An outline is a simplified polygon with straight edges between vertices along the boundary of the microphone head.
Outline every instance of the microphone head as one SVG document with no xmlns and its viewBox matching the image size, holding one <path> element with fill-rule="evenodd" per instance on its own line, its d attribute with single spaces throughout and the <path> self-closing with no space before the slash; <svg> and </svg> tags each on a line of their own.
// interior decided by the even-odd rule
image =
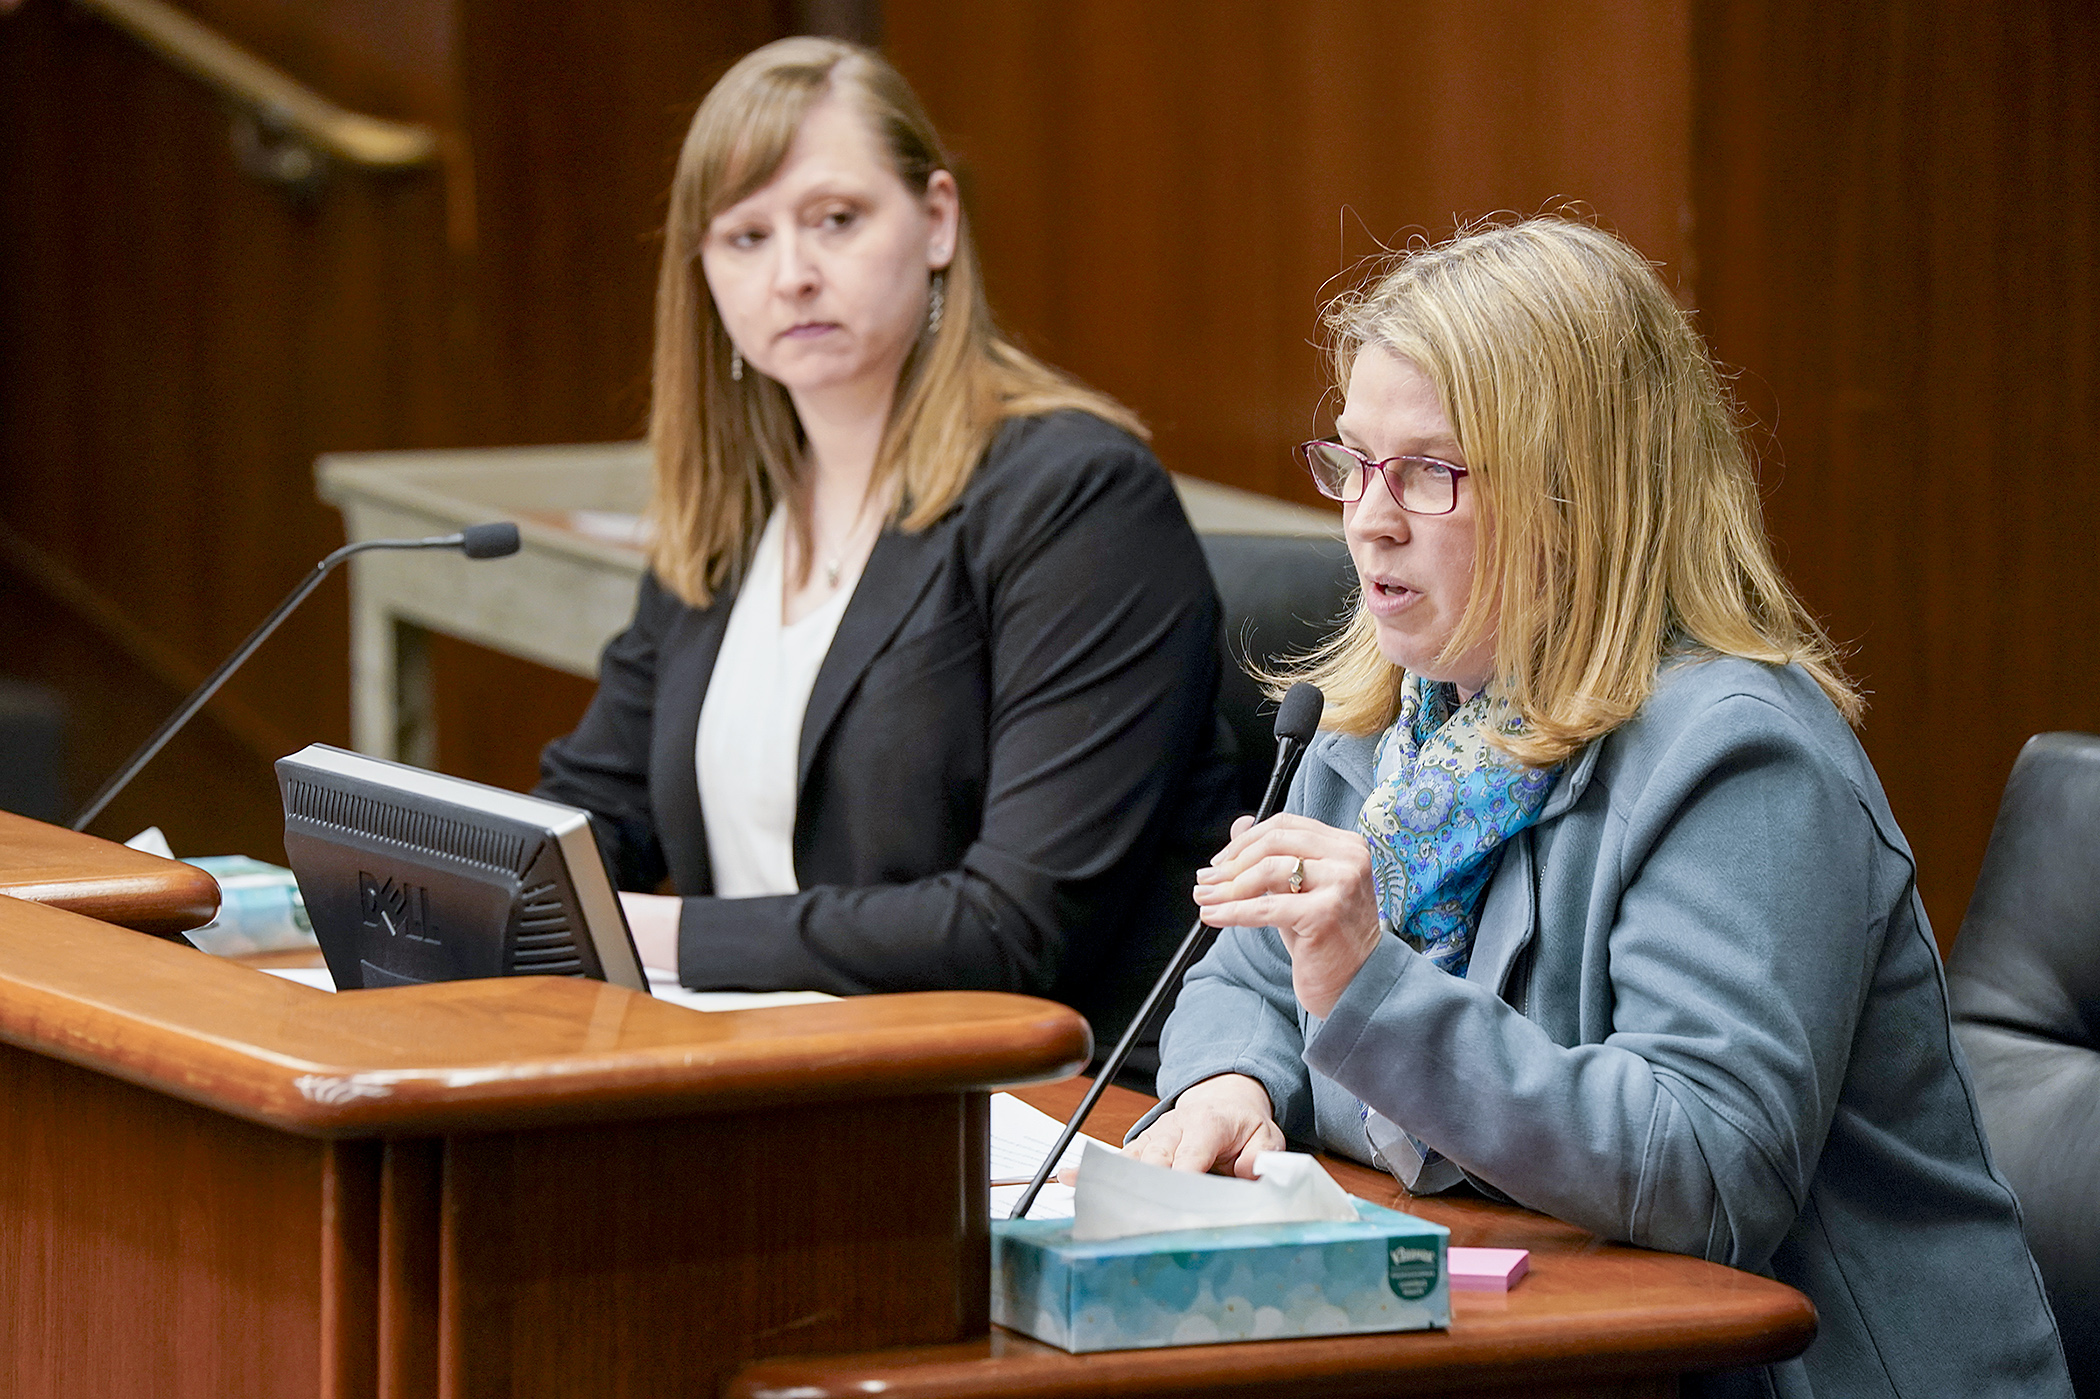
<svg viewBox="0 0 2100 1399">
<path fill-rule="evenodd" d="M 1275 721 L 1273 732 L 1278 741 L 1302 745 L 1311 741 L 1324 710 L 1325 698 L 1319 687 L 1307 682 L 1299 682 L 1290 687 L 1281 702 Z"/>
<path fill-rule="evenodd" d="M 470 559 L 484 559 L 501 557 L 516 553 L 520 547 L 519 527 L 513 522 L 501 521 L 468 526 L 460 534 L 462 552 Z"/>
</svg>

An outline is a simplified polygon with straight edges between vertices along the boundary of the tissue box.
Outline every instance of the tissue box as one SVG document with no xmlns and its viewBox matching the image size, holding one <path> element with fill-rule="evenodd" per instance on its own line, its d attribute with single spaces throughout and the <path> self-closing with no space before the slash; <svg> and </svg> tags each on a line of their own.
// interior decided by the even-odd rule
<svg viewBox="0 0 2100 1399">
<path fill-rule="evenodd" d="M 1195 1229 L 1074 1244 L 1069 1220 L 995 1221 L 992 1226 L 992 1321 L 1073 1352 L 1449 1327 L 1450 1311 L 1446 1227 L 1355 1199 L 1358 1220 Z"/>
<path fill-rule="evenodd" d="M 185 861 L 214 875 L 221 892 L 220 910 L 212 922 L 185 935 L 198 948 L 219 957 L 318 948 L 294 873 L 289 869 L 236 855 L 191 858 Z"/>
</svg>

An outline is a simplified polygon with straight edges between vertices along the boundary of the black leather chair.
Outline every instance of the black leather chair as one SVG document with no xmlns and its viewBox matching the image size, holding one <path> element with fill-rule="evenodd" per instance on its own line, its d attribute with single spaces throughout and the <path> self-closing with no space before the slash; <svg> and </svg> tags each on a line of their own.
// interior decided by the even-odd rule
<svg viewBox="0 0 2100 1399">
<path fill-rule="evenodd" d="M 1220 715 L 1233 732 L 1240 755 L 1238 785 L 1240 807 L 1251 812 L 1257 806 L 1274 761 L 1276 745 L 1273 733 L 1275 702 L 1266 699 L 1246 670 L 1248 664 L 1271 665 L 1324 641 L 1345 615 L 1356 580 L 1344 542 L 1338 537 L 1214 533 L 1201 539 L 1223 605 L 1228 663 L 1220 688 Z"/>
<path fill-rule="evenodd" d="M 41 684 L 0 677 L 0 809 L 51 823 L 63 823 L 72 813 L 67 809 L 63 765 L 65 706 L 59 692 Z"/>
<path fill-rule="evenodd" d="M 2076 1389 L 2089 1399 L 2100 1399 L 2100 736 L 2053 732 L 2031 738 L 2011 772 L 1978 881 L 1946 970 L 1957 1031 L 1971 1067 L 1994 1158 L 2019 1197 L 2029 1243 L 2055 1309 Z"/>
<path fill-rule="evenodd" d="M 1230 774 L 1240 811 L 1256 809 L 1275 758 L 1274 706 L 1244 669 L 1248 662 L 1270 665 L 1323 641 L 1346 611 L 1355 576 L 1340 538 L 1254 534 L 1205 534 L 1200 539 L 1221 598 L 1227 654 L 1219 695 L 1220 720 L 1231 730 L 1238 756 Z M 1141 925 L 1156 929 L 1157 965 L 1164 963 L 1186 934 L 1194 906 L 1178 895 L 1169 906 L 1142 912 Z M 1167 1013 L 1163 1010 L 1140 1040 L 1118 1082 L 1150 1093 L 1158 1063 L 1156 1037 Z M 1227 834 L 1219 829 L 1200 838 L 1196 849 L 1171 849 L 1160 856 L 1189 871 L 1213 854 Z M 1121 1016 L 1126 1022 L 1151 986 L 1129 985 Z M 1112 1041 L 1097 1042 L 1095 1069 L 1112 1047 Z M 1102 1018 L 1110 1025 L 1120 1023 L 1112 1013 Z"/>
</svg>

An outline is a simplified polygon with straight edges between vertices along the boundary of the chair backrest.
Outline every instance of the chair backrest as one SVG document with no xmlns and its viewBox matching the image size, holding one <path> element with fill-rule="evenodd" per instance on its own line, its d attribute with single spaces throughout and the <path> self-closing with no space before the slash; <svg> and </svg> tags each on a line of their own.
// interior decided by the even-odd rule
<svg viewBox="0 0 2100 1399">
<path fill-rule="evenodd" d="M 72 814 L 67 805 L 63 769 L 65 701 L 58 691 L 44 685 L 0 676 L 0 809 L 54 824 L 65 822 Z"/>
<path fill-rule="evenodd" d="M 1240 753 L 1238 784 L 1241 808 L 1251 811 L 1257 806 L 1275 757 L 1274 704 L 1246 672 L 1248 663 L 1267 665 L 1311 648 L 1333 632 L 1346 613 L 1356 580 L 1345 543 L 1339 538 L 1302 535 L 1208 534 L 1201 541 L 1223 604 L 1228 664 L 1220 685 L 1219 714 L 1232 731 Z"/>
<path fill-rule="evenodd" d="M 2019 1197 L 2030 1247 L 2048 1286 L 2078 1393 L 2100 1399 L 2100 736 L 2054 732 L 2031 738 L 2013 766 L 1975 891 L 1946 969 L 1956 1027 L 1972 1069 L 1994 1160 Z"/>
</svg>

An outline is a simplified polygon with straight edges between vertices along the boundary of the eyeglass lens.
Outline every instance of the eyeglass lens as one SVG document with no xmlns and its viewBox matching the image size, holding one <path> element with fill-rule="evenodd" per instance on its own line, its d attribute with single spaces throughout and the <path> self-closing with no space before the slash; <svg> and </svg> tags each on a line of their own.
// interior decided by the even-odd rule
<svg viewBox="0 0 2100 1399">
<path fill-rule="evenodd" d="M 1355 453 L 1333 442 L 1308 443 L 1303 454 L 1318 489 L 1326 496 L 1347 503 L 1360 500 L 1366 485 L 1365 476 L 1373 469 L 1379 470 L 1396 502 L 1411 513 L 1444 515 L 1456 507 L 1456 477 L 1444 464 L 1428 458 L 1400 457 L 1373 468 Z"/>
</svg>

